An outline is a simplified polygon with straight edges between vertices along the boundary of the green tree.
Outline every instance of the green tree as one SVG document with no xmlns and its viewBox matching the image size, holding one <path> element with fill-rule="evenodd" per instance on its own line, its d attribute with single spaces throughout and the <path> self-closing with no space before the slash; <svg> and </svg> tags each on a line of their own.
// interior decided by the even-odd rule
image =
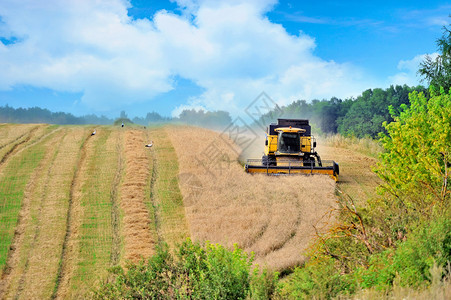
<svg viewBox="0 0 451 300">
<path fill-rule="evenodd" d="M 128 117 L 125 111 L 124 110 L 120 112 L 120 118 L 124 119 L 128 118 Z"/>
<path fill-rule="evenodd" d="M 426 92 L 423 86 L 413 87 L 405 86 L 391 86 L 386 90 L 378 88 L 365 90 L 360 97 L 359 95 L 352 103 L 345 115 L 337 120 L 338 128 L 338 132 L 344 135 L 353 135 L 359 138 L 367 136 L 376 138 L 380 132 L 384 132 L 383 122 L 391 122 L 393 119 L 388 107 L 392 106 L 395 111 L 399 110 L 400 106 L 409 103 L 408 94 L 414 90 Z"/>
<path fill-rule="evenodd" d="M 443 36 L 437 40 L 438 51 L 441 52 L 435 58 L 431 56 L 427 55 L 424 61 L 420 64 L 420 68 L 418 73 L 424 77 L 429 84 L 434 86 L 437 88 L 442 87 L 448 92 L 451 86 L 451 30 L 444 26 L 443 29 Z"/>
<path fill-rule="evenodd" d="M 373 287 L 386 292 L 393 287 L 395 280 L 402 286 L 425 286 L 434 280 L 431 271 L 433 267 L 438 270 L 435 275 L 440 281 L 446 274 L 446 269 L 451 257 L 451 222 L 449 181 L 451 166 L 451 95 L 442 88 L 439 92 L 431 86 L 429 99 L 423 92 L 413 91 L 409 96 L 410 105 L 404 104 L 397 110 L 390 105 L 390 112 L 395 121 L 383 123 L 387 133 L 380 133 L 380 140 L 385 149 L 381 155 L 375 171 L 384 181 L 380 197 L 371 199 L 366 203 L 355 203 L 351 197 L 344 195 L 340 197 L 338 212 L 338 224 L 332 225 L 327 233 L 319 235 L 308 256 L 310 260 L 302 267 L 295 269 L 293 275 L 282 283 L 282 297 L 287 298 L 330 298 L 341 294 L 346 295 L 354 293 L 357 289 Z"/>
<path fill-rule="evenodd" d="M 43 109 L 38 107 L 26 108 L 12 108 L 7 105 L 0 108 L 0 122 L 11 123 L 39 123 L 60 124 L 64 125 L 69 124 L 110 124 L 114 121 L 103 116 L 99 117 L 95 115 L 89 115 L 77 117 L 69 113 L 59 112 L 52 112 L 47 109 Z"/>
<path fill-rule="evenodd" d="M 282 118 L 308 119 L 315 128 L 315 130 L 319 129 L 324 133 L 337 133 L 338 124 L 338 120 L 344 117 L 349 109 L 352 102 L 350 99 L 344 101 L 333 96 L 330 100 L 313 100 L 309 103 L 305 100 L 297 100 L 286 106 L 276 107 L 271 111 L 261 116 L 258 123 L 263 124 L 273 122 L 277 122 L 277 120 L 274 116 Z"/>
<path fill-rule="evenodd" d="M 201 110 L 197 111 L 194 109 L 189 110 L 183 110 L 178 119 L 180 122 L 192 125 L 202 126 L 204 127 L 211 128 L 222 129 L 229 125 L 232 121 L 229 113 L 224 111 L 207 111 Z"/>
<path fill-rule="evenodd" d="M 423 93 L 414 92 L 410 94 L 410 106 L 405 105 L 401 106 L 401 111 L 398 115 L 391 106 L 390 111 L 396 121 L 384 124 L 388 134 L 381 134 L 381 142 L 386 151 L 380 155 L 380 160 L 375 170 L 378 176 L 384 180 L 384 189 L 392 195 L 392 203 L 402 208 L 407 216 L 415 212 L 421 215 L 429 215 L 434 207 L 439 207 L 441 211 L 448 203 L 450 199 L 449 181 L 451 156 L 451 99 L 449 93 L 445 93 L 443 89 L 439 92 L 431 87 L 431 98 L 427 99 Z"/>
</svg>

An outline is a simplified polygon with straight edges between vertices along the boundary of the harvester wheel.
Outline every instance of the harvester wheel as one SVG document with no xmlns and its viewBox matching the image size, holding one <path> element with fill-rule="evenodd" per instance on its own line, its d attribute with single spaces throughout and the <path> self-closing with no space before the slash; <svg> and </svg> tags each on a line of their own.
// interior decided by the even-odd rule
<svg viewBox="0 0 451 300">
<path fill-rule="evenodd" d="M 307 167 L 314 167 L 315 165 L 315 160 L 314 158 L 309 156 L 310 157 L 305 157 L 303 160 L 303 165 Z"/>
</svg>

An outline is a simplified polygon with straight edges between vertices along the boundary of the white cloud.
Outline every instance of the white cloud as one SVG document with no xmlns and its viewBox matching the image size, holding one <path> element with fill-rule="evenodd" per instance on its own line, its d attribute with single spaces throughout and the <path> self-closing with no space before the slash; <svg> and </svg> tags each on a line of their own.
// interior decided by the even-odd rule
<svg viewBox="0 0 451 300">
<path fill-rule="evenodd" d="M 439 16 L 434 16 L 436 17 L 431 17 L 426 20 L 426 23 L 432 26 L 438 25 L 439 26 L 445 26 L 449 25 L 449 17 Z"/>
<path fill-rule="evenodd" d="M 388 78 L 389 82 L 389 85 L 403 85 L 405 84 L 409 86 L 415 86 L 421 84 L 421 76 L 417 73 L 420 67 L 420 63 L 424 61 L 426 54 L 421 54 L 423 55 L 418 55 L 413 58 L 409 60 L 401 60 L 398 64 L 398 69 L 400 72 Z M 434 53 L 429 55 L 429 56 L 433 58 L 437 57 L 438 53 Z"/>
<path fill-rule="evenodd" d="M 183 105 L 174 110 L 175 115 L 182 108 L 224 109 L 236 114 L 243 110 L 263 90 L 282 104 L 301 98 L 307 99 L 352 96 L 374 85 L 357 67 L 324 60 L 314 55 L 315 42 L 313 38 L 304 34 L 290 35 L 281 25 L 272 23 L 263 15 L 275 5 L 275 0 L 260 1 L 176 0 L 184 13 L 180 16 L 163 10 L 156 13 L 151 20 L 147 19 L 133 20 L 127 14 L 128 2 L 124 0 L 48 0 L 44 1 L 22 0 L 3 0 L 0 4 L 0 15 L 3 22 L 0 28 L 0 35 L 18 37 L 18 43 L 7 45 L 0 44 L 0 89 L 9 89 L 21 84 L 48 88 L 59 91 L 83 92 L 82 102 L 99 111 L 107 111 L 126 104 L 143 102 L 174 88 L 173 78 L 177 76 L 189 79 L 206 91 L 198 97 L 191 98 Z"/>
</svg>

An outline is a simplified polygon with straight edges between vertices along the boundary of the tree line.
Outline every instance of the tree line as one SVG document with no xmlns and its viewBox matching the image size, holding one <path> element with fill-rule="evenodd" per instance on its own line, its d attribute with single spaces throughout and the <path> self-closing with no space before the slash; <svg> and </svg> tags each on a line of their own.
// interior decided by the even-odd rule
<svg viewBox="0 0 451 300">
<path fill-rule="evenodd" d="M 157 124 L 170 123 L 179 123 L 214 128 L 225 128 L 232 120 L 229 113 L 225 111 L 221 111 L 183 110 L 179 117 L 165 117 L 156 112 L 148 112 L 145 117 L 139 117 L 129 118 L 125 111 L 121 111 L 119 118 L 109 118 L 103 115 L 99 117 L 93 114 L 81 116 L 77 117 L 70 113 L 60 112 L 52 112 L 49 110 L 38 107 L 26 108 L 15 108 L 5 105 L 0 108 L 0 123 L 43 123 L 63 125 L 72 125 L 95 124 L 100 125 L 135 124 L 146 126 Z"/>
<path fill-rule="evenodd" d="M 38 107 L 26 108 L 14 108 L 7 105 L 0 107 L 0 122 L 5 123 L 44 123 L 64 125 L 75 124 L 97 124 L 101 125 L 112 124 L 112 120 L 104 116 L 99 117 L 93 114 L 79 117 L 74 116 L 73 114 L 61 112 L 52 112 L 49 110 Z"/>
<path fill-rule="evenodd" d="M 406 85 L 393 85 L 386 89 L 377 88 L 373 89 L 368 89 L 356 98 L 350 98 L 344 100 L 334 97 L 329 100 L 315 100 L 308 102 L 305 100 L 297 100 L 286 106 L 277 107 L 273 110 L 260 117 L 259 124 L 265 123 L 276 122 L 278 117 L 306 119 L 310 120 L 316 131 L 325 134 L 334 134 L 338 133 L 347 136 L 351 135 L 360 138 L 368 136 L 374 138 L 376 138 L 380 132 L 385 132 L 382 122 L 392 122 L 393 118 L 389 110 L 389 106 L 398 112 L 402 105 L 409 105 L 409 94 L 414 91 L 421 92 L 427 94 L 428 90 L 422 86 L 410 87 Z"/>
<path fill-rule="evenodd" d="M 428 90 L 422 86 L 410 87 L 406 85 L 402 86 L 397 85 L 384 89 L 378 88 L 366 90 L 356 98 L 350 98 L 344 100 L 334 97 L 329 100 L 313 100 L 309 102 L 305 100 L 297 100 L 288 105 L 275 108 L 266 114 L 261 116 L 259 122 L 277 122 L 276 117 L 309 119 L 317 132 L 328 134 L 339 133 L 343 135 L 351 135 L 359 138 L 367 136 L 376 138 L 379 132 L 386 132 L 382 123 L 394 121 L 388 108 L 391 107 L 398 112 L 402 105 L 409 105 L 409 93 L 416 91 L 428 95 Z M 179 117 L 172 118 L 162 116 L 156 112 L 148 112 L 145 117 L 129 118 L 124 110 L 116 120 L 104 116 L 88 115 L 77 117 L 69 113 L 51 111 L 37 107 L 29 108 L 12 108 L 7 105 L 0 108 L 0 122 L 9 123 L 45 123 L 66 125 L 71 124 L 95 124 L 104 125 L 120 123 L 137 124 L 145 126 L 172 122 L 218 129 L 224 128 L 232 122 L 229 112 L 223 111 L 183 110 Z"/>
</svg>

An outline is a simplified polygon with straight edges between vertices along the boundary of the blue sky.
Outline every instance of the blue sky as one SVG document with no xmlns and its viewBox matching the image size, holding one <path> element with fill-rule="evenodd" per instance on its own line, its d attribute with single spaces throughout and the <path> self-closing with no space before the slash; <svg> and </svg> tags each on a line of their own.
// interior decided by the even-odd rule
<svg viewBox="0 0 451 300">
<path fill-rule="evenodd" d="M 342 98 L 355 97 L 368 88 L 386 88 L 393 84 L 417 85 L 421 82 L 415 73 L 424 54 L 433 54 L 436 50 L 435 40 L 442 35 L 442 27 L 450 23 L 451 1 L 352 1 L 198 0 L 156 1 L 132 0 L 48 0 L 44 1 L 22 0 L 1 0 L 0 8 L 0 106 L 25 107 L 39 106 L 54 111 L 64 111 L 79 115 L 94 113 L 114 117 L 123 109 L 131 116 L 145 116 L 146 112 L 156 111 L 165 116 L 176 115 L 184 109 L 226 110 L 238 116 L 263 90 L 276 102 L 283 105 L 298 99 L 328 99 L 333 96 Z"/>
</svg>

